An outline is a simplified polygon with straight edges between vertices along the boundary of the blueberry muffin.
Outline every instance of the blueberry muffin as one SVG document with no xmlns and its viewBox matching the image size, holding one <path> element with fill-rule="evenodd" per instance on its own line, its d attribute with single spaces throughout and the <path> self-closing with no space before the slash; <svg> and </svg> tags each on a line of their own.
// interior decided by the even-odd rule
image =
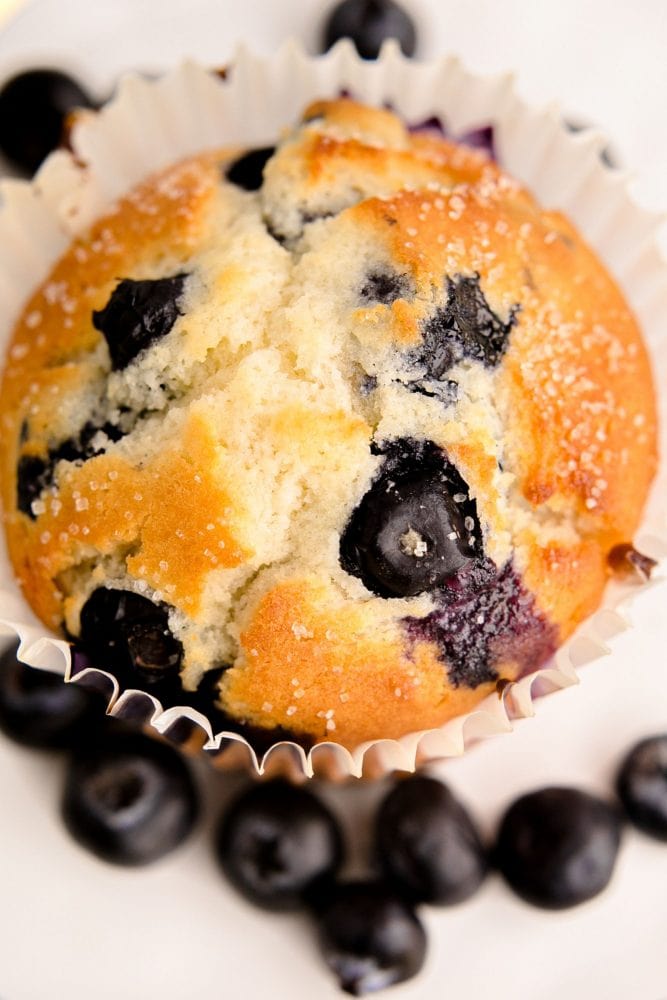
<svg viewBox="0 0 667 1000">
<path fill-rule="evenodd" d="M 500 683 L 536 670 L 601 600 L 612 548 L 632 541 L 656 465 L 656 418 L 650 368 L 637 325 L 618 287 L 567 219 L 543 208 L 484 154 L 426 132 L 411 132 L 391 113 L 339 100 L 314 104 L 276 149 L 208 152 L 171 167 L 135 189 L 71 246 L 26 305 L 8 351 L 0 401 L 2 494 L 9 551 L 22 590 L 41 619 L 86 650 L 91 662 L 118 675 L 123 686 L 170 693 L 175 702 L 206 696 L 217 724 L 248 724 L 271 738 L 288 732 L 305 743 L 333 740 L 347 746 L 433 727 L 469 710 Z"/>
</svg>

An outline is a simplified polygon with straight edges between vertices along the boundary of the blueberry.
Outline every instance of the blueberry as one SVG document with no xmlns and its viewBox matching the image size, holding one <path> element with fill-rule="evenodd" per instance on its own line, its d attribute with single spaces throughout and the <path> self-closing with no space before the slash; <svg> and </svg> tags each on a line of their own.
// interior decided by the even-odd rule
<svg viewBox="0 0 667 1000">
<path fill-rule="evenodd" d="M 122 370 L 142 351 L 150 345 L 168 334 L 181 313 L 180 303 L 188 273 L 178 273 L 169 277 L 152 280 L 139 280 L 125 279 L 119 282 L 104 309 L 93 312 L 93 326 L 103 334 L 108 346 L 113 370 Z"/>
<path fill-rule="evenodd" d="M 440 649 L 442 661 L 453 687 L 466 686 L 472 688 L 498 679 L 496 665 L 509 662 L 515 663 L 518 677 L 533 672 L 549 659 L 559 645 L 559 629 L 545 618 L 510 561 L 499 569 L 487 556 L 470 562 L 455 578 L 433 594 L 435 609 L 424 617 L 407 616 L 403 621 L 408 637 L 415 642 L 430 642 Z"/>
<path fill-rule="evenodd" d="M 370 304 L 377 304 L 390 305 L 396 300 L 409 297 L 411 293 L 411 283 L 407 275 L 386 271 L 372 272 L 367 276 L 360 293 L 361 299 Z"/>
<path fill-rule="evenodd" d="M 217 836 L 217 854 L 223 870 L 229 879 L 244 896 L 258 906 L 273 910 L 288 910 L 301 906 L 309 893 L 332 878 L 340 865 L 342 854 L 342 839 L 337 823 L 321 802 L 304 789 L 291 786 L 280 779 L 252 787 L 235 801 L 223 817 Z"/>
<path fill-rule="evenodd" d="M 497 160 L 495 145 L 494 129 L 492 125 L 481 126 L 481 127 L 469 130 L 458 137 L 458 141 L 464 145 L 487 152 L 492 160 Z"/>
<path fill-rule="evenodd" d="M 511 330 L 515 323 L 518 306 L 511 307 L 507 320 L 503 321 L 490 309 L 480 285 L 479 275 L 464 277 L 459 275 L 453 279 L 447 279 L 447 301 L 444 307 L 436 311 L 424 324 L 422 330 L 422 343 L 407 359 L 419 372 L 420 377 L 438 380 L 454 365 L 465 358 L 482 362 L 487 367 L 495 367 L 500 361 L 507 347 Z"/>
<path fill-rule="evenodd" d="M 79 685 L 65 682 L 61 676 L 26 665 L 17 659 L 18 644 L 13 643 L 0 653 L 0 730 L 14 741 L 36 748 L 64 749 L 77 745 L 104 714 L 103 701 Z"/>
<path fill-rule="evenodd" d="M 360 578 L 368 589 L 382 597 L 411 596 L 436 588 L 455 575 L 474 556 L 475 534 L 479 527 L 467 486 L 441 450 L 434 443 L 401 440 L 388 447 L 384 464 L 378 477 L 353 514 L 341 539 L 340 554 L 341 564 L 346 571 Z"/>
<path fill-rule="evenodd" d="M 67 115 L 77 107 L 94 107 L 93 102 L 78 83 L 69 76 L 59 71 L 50 69 L 38 69 L 21 72 L 6 82 L 0 91 L 0 151 L 19 169 L 31 174 L 37 169 L 45 157 L 60 144 Z"/>
<path fill-rule="evenodd" d="M 468 812 L 442 783 L 426 776 L 414 776 L 398 782 L 381 804 L 376 821 L 376 841 L 379 858 L 386 878 L 404 896 L 415 902 L 425 902 L 446 905 L 460 902 L 472 896 L 482 883 L 488 868 L 487 856 L 479 834 Z"/>
<path fill-rule="evenodd" d="M 168 609 L 166 605 L 154 603 L 147 598 L 129 591 L 103 588 L 97 588 L 90 596 L 82 608 L 80 616 L 80 640 L 95 665 L 108 670 L 130 686 L 138 681 L 150 688 L 169 678 L 177 678 L 182 658 L 182 645 L 172 634 L 168 626 Z"/>
<path fill-rule="evenodd" d="M 53 469 L 52 465 L 49 461 L 34 455 L 22 455 L 17 466 L 17 478 L 16 482 L 17 498 L 17 508 L 34 521 L 36 517 L 32 509 L 33 502 L 39 499 L 42 492 L 51 482 Z"/>
<path fill-rule="evenodd" d="M 413 56 L 416 46 L 416 31 L 413 21 L 402 6 L 392 0 L 344 0 L 332 9 L 325 23 L 323 35 L 323 51 L 326 51 L 341 38 L 349 37 L 355 45 L 360 56 L 365 59 L 377 59 L 384 40 L 396 38 L 404 55 Z"/>
<path fill-rule="evenodd" d="M 261 189 L 263 182 L 263 173 L 265 165 L 275 152 L 275 147 L 265 147 L 251 150 L 233 162 L 227 169 L 225 175 L 227 180 L 237 186 L 247 191 L 255 191 Z"/>
<path fill-rule="evenodd" d="M 60 461 L 76 462 L 83 461 L 103 452 L 106 448 L 100 442 L 100 433 L 111 442 L 119 440 L 123 435 L 121 428 L 109 423 L 98 425 L 88 421 L 79 432 L 77 436 L 66 440 L 54 447 L 50 448 L 45 458 L 32 455 L 23 455 L 19 460 L 17 468 L 17 508 L 32 519 L 36 518 L 31 506 L 53 482 L 56 464 Z"/>
<path fill-rule="evenodd" d="M 198 813 L 198 799 L 191 775 L 181 755 L 169 745 L 142 733 L 121 728 L 107 731 L 101 738 L 73 756 L 67 774 L 62 805 L 63 818 L 70 833 L 80 844 L 102 859 L 116 864 L 138 866 L 153 862 L 179 846 L 193 829 Z"/>
<path fill-rule="evenodd" d="M 426 952 L 426 936 L 422 925 L 412 908 L 391 889 L 380 881 L 339 883 L 318 902 L 316 913 L 321 947 L 326 962 L 338 979 L 341 989 L 354 996 L 362 996 L 413 978 L 422 968 Z"/>
<path fill-rule="evenodd" d="M 621 765 L 617 779 L 617 791 L 627 816 L 634 825 L 645 833 L 659 840 L 667 842 L 667 733 L 641 740 L 628 754 Z"/>
<path fill-rule="evenodd" d="M 580 904 L 599 894 L 607 885 L 612 875 L 621 838 L 621 820 L 615 809 L 605 801 L 573 788 L 550 787 L 525 795 L 514 802 L 503 818 L 498 835 L 495 853 L 496 864 L 512 889 L 527 902 L 547 909 L 562 909 Z"/>
</svg>

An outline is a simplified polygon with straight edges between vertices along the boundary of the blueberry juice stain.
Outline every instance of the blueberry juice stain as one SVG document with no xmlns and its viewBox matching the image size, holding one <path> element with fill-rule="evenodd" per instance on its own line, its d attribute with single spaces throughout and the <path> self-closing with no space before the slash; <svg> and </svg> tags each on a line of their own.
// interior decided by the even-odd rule
<svg viewBox="0 0 667 1000">
<path fill-rule="evenodd" d="M 498 679 L 497 666 L 502 663 L 514 663 L 518 676 L 534 671 L 557 649 L 558 630 L 542 616 L 511 562 L 499 567 L 484 553 L 482 532 L 475 501 L 466 482 L 441 448 L 430 440 L 398 439 L 374 448 L 384 459 L 378 475 L 352 515 L 341 539 L 340 560 L 343 570 L 360 579 L 371 592 L 383 598 L 404 598 L 429 593 L 435 608 L 423 618 L 408 616 L 402 620 L 409 642 L 427 641 L 437 646 L 452 685 L 473 688 Z"/>
<path fill-rule="evenodd" d="M 549 622 L 539 610 L 510 560 L 500 569 L 486 556 L 474 561 L 432 593 L 435 609 L 423 618 L 408 616 L 402 620 L 409 640 L 413 642 L 425 641 L 433 643 L 438 649 L 453 687 L 465 686 L 472 688 L 498 679 L 497 666 L 503 663 L 515 663 L 516 679 L 538 669 L 552 656 L 559 644 L 557 627 Z"/>
</svg>

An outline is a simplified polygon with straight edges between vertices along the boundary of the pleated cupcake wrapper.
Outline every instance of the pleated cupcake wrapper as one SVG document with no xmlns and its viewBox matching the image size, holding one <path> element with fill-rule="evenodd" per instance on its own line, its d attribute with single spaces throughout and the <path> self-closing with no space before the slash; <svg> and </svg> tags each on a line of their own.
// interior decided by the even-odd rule
<svg viewBox="0 0 667 1000">
<path fill-rule="evenodd" d="M 327 56 L 312 58 L 291 42 L 266 59 L 241 48 L 224 76 L 189 62 L 157 81 L 129 75 L 121 81 L 116 98 L 98 114 L 83 112 L 71 136 L 73 153 L 58 151 L 47 160 L 32 183 L 10 180 L 0 183 L 3 203 L 0 213 L 0 357 L 28 294 L 41 283 L 71 240 L 122 195 L 149 174 L 185 156 L 211 147 L 272 145 L 283 129 L 296 121 L 309 101 L 346 92 L 362 101 L 392 106 L 408 124 L 438 117 L 452 137 L 492 124 L 496 154 L 502 167 L 526 184 L 546 207 L 560 209 L 571 217 L 620 283 L 638 317 L 651 353 L 657 385 L 667 381 L 667 266 L 655 242 L 662 218 L 637 206 L 629 191 L 629 175 L 604 167 L 598 156 L 606 139 L 593 130 L 569 134 L 556 106 L 533 108 L 517 95 L 511 75 L 486 77 L 470 74 L 455 57 L 422 64 L 403 58 L 394 42 L 386 44 L 377 62 L 360 61 L 350 43 L 341 42 Z M 163 708 L 149 693 L 131 690 L 122 693 L 112 675 L 90 667 L 76 674 L 76 681 L 102 690 L 108 698 L 110 714 L 144 723 L 184 746 L 208 751 L 220 767 L 245 767 L 259 774 L 287 773 L 296 779 L 315 775 L 340 780 L 353 776 L 377 776 L 394 769 L 410 771 L 428 761 L 462 754 L 474 740 L 512 731 L 512 720 L 534 715 L 534 698 L 577 683 L 577 668 L 608 653 L 607 641 L 628 628 L 627 605 L 648 586 L 658 585 L 667 552 L 667 471 L 663 460 L 636 542 L 638 548 L 663 562 L 652 583 L 613 581 L 601 607 L 556 654 L 547 667 L 516 682 L 440 728 L 360 745 L 352 753 L 334 743 L 320 743 L 308 752 L 292 742 L 277 743 L 260 757 L 241 735 L 231 732 L 214 733 L 207 717 L 188 707 Z M 20 636 L 19 657 L 27 663 L 72 677 L 69 644 L 48 634 L 19 594 L 5 550 L 0 553 L 0 630 Z M 661 400 L 661 443 L 667 440 L 666 400 Z"/>
</svg>

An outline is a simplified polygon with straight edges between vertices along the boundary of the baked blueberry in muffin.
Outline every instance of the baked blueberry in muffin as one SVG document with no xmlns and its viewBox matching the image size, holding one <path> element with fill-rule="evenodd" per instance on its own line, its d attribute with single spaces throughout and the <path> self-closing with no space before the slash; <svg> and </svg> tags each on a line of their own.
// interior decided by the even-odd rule
<svg viewBox="0 0 667 1000">
<path fill-rule="evenodd" d="M 291 732 L 307 743 L 332 740 L 347 746 L 433 727 L 468 710 L 500 683 L 536 670 L 599 603 L 609 571 L 608 553 L 631 543 L 656 465 L 655 408 L 649 364 L 636 322 L 616 285 L 570 223 L 559 213 L 544 210 L 484 152 L 451 142 L 432 130 L 410 131 L 394 114 L 342 99 L 314 104 L 275 149 L 207 152 L 170 167 L 131 192 L 71 246 L 23 308 L 7 357 L 0 398 L 2 490 L 10 557 L 27 599 L 46 624 L 83 643 L 94 664 L 118 673 L 122 686 L 158 691 L 175 685 L 189 703 L 214 675 L 217 716 L 268 734 Z"/>
</svg>

